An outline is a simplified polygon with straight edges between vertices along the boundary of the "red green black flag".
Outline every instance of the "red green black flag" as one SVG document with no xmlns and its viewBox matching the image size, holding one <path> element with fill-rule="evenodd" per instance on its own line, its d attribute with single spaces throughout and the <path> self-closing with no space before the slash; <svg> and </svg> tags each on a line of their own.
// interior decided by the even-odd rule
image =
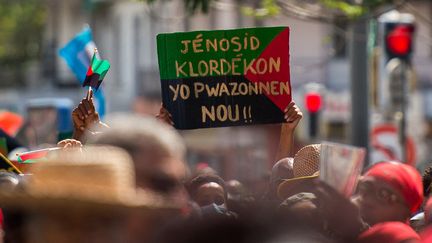
<svg viewBox="0 0 432 243">
<path fill-rule="evenodd" d="M 101 60 L 97 58 L 97 51 L 95 51 L 91 62 L 87 72 L 86 77 L 83 83 L 83 87 L 88 86 L 89 86 L 97 90 L 101 84 L 104 78 L 110 67 L 110 65 L 109 61 L 105 60 Z"/>
</svg>

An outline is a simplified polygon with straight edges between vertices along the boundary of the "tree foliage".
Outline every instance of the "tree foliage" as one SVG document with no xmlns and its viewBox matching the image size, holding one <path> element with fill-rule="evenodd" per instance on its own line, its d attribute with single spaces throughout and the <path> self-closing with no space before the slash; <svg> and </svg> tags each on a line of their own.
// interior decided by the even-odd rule
<svg viewBox="0 0 432 243">
<path fill-rule="evenodd" d="M 320 0 L 323 5 L 329 8 L 339 10 L 344 13 L 344 14 L 350 18 L 354 18 L 359 17 L 367 13 L 371 12 L 380 7 L 386 4 L 392 4 L 400 1 L 388 0 L 364 0 L 359 2 L 361 3 L 351 3 L 354 1 L 340 0 Z"/>
<path fill-rule="evenodd" d="M 185 5 L 186 9 L 191 12 L 201 11 L 205 13 L 207 13 L 212 0 L 183 0 Z M 151 4 L 152 3 L 153 3 L 159 0 L 140 0 Z M 167 0 L 163 0 L 161 1 L 165 1 Z"/>
<path fill-rule="evenodd" d="M 350 18 L 355 18 L 361 16 L 374 10 L 386 4 L 393 4 L 402 0 L 362 0 L 358 1 L 350 0 L 316 0 L 317 4 L 321 4 L 330 9 L 337 10 L 345 15 Z M 277 3 L 279 1 L 283 2 L 284 0 L 264 0 L 260 0 L 260 6 L 256 7 L 250 7 L 250 6 L 242 8 L 244 14 L 257 17 L 264 17 L 278 15 L 281 10 Z M 185 6 L 190 12 L 194 12 L 198 11 L 207 12 L 211 3 L 211 2 L 215 0 L 184 0 Z M 158 0 L 141 0 L 150 3 L 154 2 Z M 241 2 L 256 2 L 256 0 L 245 0 Z M 295 1 L 293 0 L 285 0 L 286 1 Z"/>
<path fill-rule="evenodd" d="M 275 3 L 275 0 L 263 0 L 261 1 L 261 5 L 259 8 L 245 7 L 242 8 L 242 12 L 246 15 L 249 16 L 253 16 L 257 18 L 261 18 L 265 17 L 274 16 L 279 14 L 281 10 L 279 6 Z"/>
<path fill-rule="evenodd" d="M 36 58 L 39 56 L 41 47 L 43 30 L 45 21 L 45 10 L 43 6 L 43 1 L 37 0 L 0 0 L 0 64 L 15 65 L 19 65 L 27 60 Z"/>
</svg>

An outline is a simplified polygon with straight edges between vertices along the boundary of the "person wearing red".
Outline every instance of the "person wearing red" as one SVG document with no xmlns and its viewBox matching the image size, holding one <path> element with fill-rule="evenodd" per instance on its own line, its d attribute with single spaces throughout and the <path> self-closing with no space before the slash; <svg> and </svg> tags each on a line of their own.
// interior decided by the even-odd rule
<svg viewBox="0 0 432 243">
<path fill-rule="evenodd" d="M 381 223 L 375 225 L 360 235 L 356 243 L 409 243 L 420 242 L 420 237 L 411 227 L 404 223 L 400 222 L 387 222 Z"/>
<path fill-rule="evenodd" d="M 362 219 L 371 226 L 379 223 L 391 221 L 397 221 L 407 223 L 409 219 L 420 207 L 423 201 L 423 190 L 421 174 L 413 167 L 402 163 L 394 162 L 380 162 L 369 168 L 364 175 L 360 178 L 356 193 L 352 197 L 352 202 L 358 206 Z"/>
</svg>

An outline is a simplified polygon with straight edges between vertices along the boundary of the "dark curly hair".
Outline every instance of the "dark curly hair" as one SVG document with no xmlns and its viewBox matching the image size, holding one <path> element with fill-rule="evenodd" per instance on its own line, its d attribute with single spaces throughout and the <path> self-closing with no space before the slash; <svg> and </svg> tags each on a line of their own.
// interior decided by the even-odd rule
<svg viewBox="0 0 432 243">
<path fill-rule="evenodd" d="M 432 174 L 432 165 L 431 165 L 427 168 L 426 168 L 423 174 L 422 180 L 424 193 L 424 198 L 429 197 L 429 196 L 431 192 Z"/>
<path fill-rule="evenodd" d="M 185 186 L 191 198 L 194 198 L 197 191 L 200 186 L 207 183 L 213 182 L 219 184 L 224 190 L 224 194 L 225 200 L 227 197 L 227 192 L 225 182 L 220 176 L 213 174 L 201 174 L 197 176 L 188 181 Z"/>
</svg>

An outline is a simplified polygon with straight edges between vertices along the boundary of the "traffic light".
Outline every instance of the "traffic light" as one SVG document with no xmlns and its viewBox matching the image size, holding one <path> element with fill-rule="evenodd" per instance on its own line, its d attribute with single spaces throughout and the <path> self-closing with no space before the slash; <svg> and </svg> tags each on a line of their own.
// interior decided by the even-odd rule
<svg viewBox="0 0 432 243">
<path fill-rule="evenodd" d="M 379 24 L 378 34 L 378 42 L 381 43 L 382 49 L 383 49 L 384 59 L 386 63 L 395 58 L 398 58 L 405 62 L 409 63 L 414 49 L 414 36 L 416 27 L 415 26 L 415 18 L 412 14 L 406 13 L 401 13 L 395 10 L 394 10 L 380 16 L 378 20 Z"/>
<path fill-rule="evenodd" d="M 382 15 L 378 18 L 377 39 L 377 59 L 375 63 L 376 67 L 375 71 L 377 79 L 376 90 L 376 99 L 377 111 L 389 120 L 393 119 L 395 112 L 403 112 L 409 90 L 409 87 L 412 58 L 414 53 L 415 35 L 416 28 L 414 15 L 393 10 Z"/>
<path fill-rule="evenodd" d="M 413 51 L 413 43 L 414 39 L 413 36 L 415 31 L 415 27 L 413 23 L 395 22 L 389 22 L 385 24 L 385 48 L 387 59 L 388 61 L 394 58 L 399 58 L 405 61 L 409 62 Z"/>
<path fill-rule="evenodd" d="M 321 110 L 322 102 L 322 98 L 320 93 L 315 91 L 310 91 L 305 94 L 305 105 L 309 115 L 309 136 L 312 138 L 316 138 L 318 133 L 319 119 L 319 111 Z"/>
</svg>

